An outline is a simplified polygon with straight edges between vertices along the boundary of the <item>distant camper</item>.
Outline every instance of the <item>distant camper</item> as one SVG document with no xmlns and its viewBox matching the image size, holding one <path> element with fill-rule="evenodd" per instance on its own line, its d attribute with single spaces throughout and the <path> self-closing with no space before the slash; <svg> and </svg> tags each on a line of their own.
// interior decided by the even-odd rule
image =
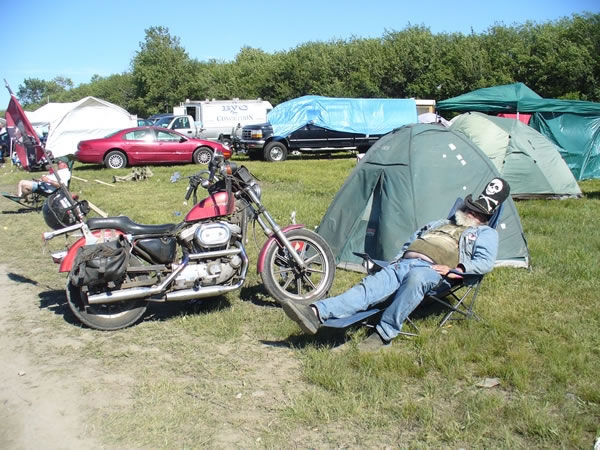
<svg viewBox="0 0 600 450">
<path fill-rule="evenodd" d="M 217 140 L 230 146 L 232 142 L 232 137 L 236 127 L 241 127 L 245 125 L 263 123 L 267 121 L 267 115 L 273 108 L 270 102 L 259 99 L 249 100 L 210 100 L 196 101 L 186 100 L 173 110 L 174 119 L 181 115 L 181 121 L 173 121 L 174 125 L 182 121 L 186 117 L 190 117 L 193 122 L 190 126 L 190 131 L 198 137 L 206 139 Z M 191 134 L 187 132 L 183 134 Z"/>
</svg>

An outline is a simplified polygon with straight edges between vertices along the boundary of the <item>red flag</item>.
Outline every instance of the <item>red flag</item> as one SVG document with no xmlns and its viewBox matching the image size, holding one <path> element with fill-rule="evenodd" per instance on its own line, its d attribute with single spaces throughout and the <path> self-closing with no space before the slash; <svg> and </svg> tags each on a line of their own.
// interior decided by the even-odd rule
<svg viewBox="0 0 600 450">
<path fill-rule="evenodd" d="M 29 170 L 40 165 L 40 163 L 44 158 L 44 152 L 40 140 L 24 112 L 16 97 L 11 92 L 11 99 L 7 108 L 5 117 L 7 122 L 6 127 L 9 135 L 13 141 L 13 145 L 23 169 Z"/>
</svg>

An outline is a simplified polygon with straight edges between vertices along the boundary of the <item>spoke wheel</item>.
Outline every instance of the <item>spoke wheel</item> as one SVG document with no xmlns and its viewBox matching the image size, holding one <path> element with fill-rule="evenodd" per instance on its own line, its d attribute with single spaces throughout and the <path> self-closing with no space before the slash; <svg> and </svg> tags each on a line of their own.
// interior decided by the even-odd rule
<svg viewBox="0 0 600 450">
<path fill-rule="evenodd" d="M 333 255 L 328 245 L 321 236 L 311 231 L 297 228 L 286 233 L 287 237 L 304 263 L 304 268 L 300 267 L 287 249 L 279 245 L 276 241 L 272 242 L 266 253 L 265 267 L 260 276 L 269 294 L 277 300 L 287 299 L 307 303 L 316 301 L 324 297 L 332 285 L 335 273 L 335 267 Z"/>
</svg>

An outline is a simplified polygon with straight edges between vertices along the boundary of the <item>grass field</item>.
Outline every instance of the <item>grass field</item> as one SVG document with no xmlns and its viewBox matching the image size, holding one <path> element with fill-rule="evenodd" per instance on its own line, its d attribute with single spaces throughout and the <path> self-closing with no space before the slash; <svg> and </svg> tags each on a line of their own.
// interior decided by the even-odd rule
<svg viewBox="0 0 600 450">
<path fill-rule="evenodd" d="M 581 199 L 518 202 L 517 206 L 531 252 L 532 270 L 501 268 L 486 277 L 477 305 L 482 322 L 459 323 L 436 333 L 437 316 L 420 319 L 421 337 L 397 341 L 390 352 L 376 355 L 359 354 L 355 347 L 339 353 L 329 350 L 345 335 L 320 333 L 313 337 L 304 336 L 265 292 L 253 270 L 244 289 L 213 300 L 152 307 L 149 316 L 137 326 L 111 334 L 80 328 L 66 309 L 61 316 L 42 306 L 43 319 L 60 334 L 84 334 L 90 337 L 71 357 L 91 359 L 131 375 L 130 400 L 119 408 L 99 409 L 91 418 L 109 446 L 177 448 L 220 447 L 446 447 L 591 448 L 600 431 L 600 268 L 596 260 L 600 250 L 600 235 L 596 229 L 600 212 L 600 180 L 579 183 L 586 196 Z M 291 159 L 283 163 L 270 164 L 238 158 L 261 180 L 264 202 L 279 224 L 289 224 L 291 211 L 296 211 L 297 222 L 314 228 L 356 161 L 345 154 L 326 158 Z M 112 175 L 126 175 L 131 169 L 110 171 L 97 166 L 76 165 L 74 174 L 89 181 L 72 180 L 72 189 L 110 214 L 126 214 L 138 222 L 161 223 L 180 221 L 190 207 L 183 204 L 186 181 L 169 182 L 175 171 L 187 176 L 199 169 L 197 165 L 153 167 L 154 176 L 146 181 L 103 185 L 93 180 L 112 183 Z M 14 272 L 43 284 L 64 305 L 61 290 L 65 282 L 41 247 L 40 234 L 47 229 L 39 213 L 19 213 L 13 204 L 3 198 L 0 219 L 1 263 L 10 264 Z M 337 270 L 333 293 L 340 293 L 361 278 L 358 274 Z M 23 173 L 0 168 L 0 190 L 11 192 Z M 252 264 L 264 239 L 250 239 L 249 254 Z M 500 384 L 489 388 L 477 386 L 487 378 L 497 378 Z M 357 341 L 364 330 L 347 330 L 347 337 Z M 54 249 L 65 243 L 57 239 L 49 245 Z M 223 429 L 231 431 L 229 441 L 222 436 Z"/>
</svg>

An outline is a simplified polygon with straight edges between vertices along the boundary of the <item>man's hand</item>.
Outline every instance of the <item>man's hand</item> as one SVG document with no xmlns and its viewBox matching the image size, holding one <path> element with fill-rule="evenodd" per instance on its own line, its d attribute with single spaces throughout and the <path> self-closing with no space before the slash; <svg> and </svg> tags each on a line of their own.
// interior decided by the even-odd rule
<svg viewBox="0 0 600 450">
<path fill-rule="evenodd" d="M 458 267 L 456 268 L 452 268 L 446 265 L 437 265 L 437 264 L 431 266 L 433 270 L 434 270 L 441 275 L 451 279 L 458 279 L 463 278 L 459 275 L 454 273 L 450 273 L 450 270 L 459 271 L 459 272 L 463 272 L 462 268 Z"/>
</svg>

